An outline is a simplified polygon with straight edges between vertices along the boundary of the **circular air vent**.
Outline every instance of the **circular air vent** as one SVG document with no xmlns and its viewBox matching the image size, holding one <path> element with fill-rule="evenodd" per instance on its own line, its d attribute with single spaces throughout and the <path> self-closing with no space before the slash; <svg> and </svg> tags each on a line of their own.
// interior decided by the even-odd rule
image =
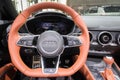
<svg viewBox="0 0 120 80">
<path fill-rule="evenodd" d="M 120 35 L 119 35 L 117 40 L 119 45 L 120 45 Z"/>
<path fill-rule="evenodd" d="M 105 32 L 101 32 L 98 36 L 98 42 L 102 45 L 108 45 L 112 40 L 112 36 L 110 32 L 104 31 Z"/>
<path fill-rule="evenodd" d="M 90 42 L 92 42 L 93 38 L 93 36 L 92 32 L 89 31 Z"/>
</svg>

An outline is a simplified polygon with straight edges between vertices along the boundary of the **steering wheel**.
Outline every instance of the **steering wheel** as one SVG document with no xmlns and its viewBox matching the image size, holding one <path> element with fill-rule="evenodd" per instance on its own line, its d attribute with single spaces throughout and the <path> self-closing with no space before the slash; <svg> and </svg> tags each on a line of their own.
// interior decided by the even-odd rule
<svg viewBox="0 0 120 80">
<path fill-rule="evenodd" d="M 34 77 L 56 77 L 65 76 L 69 76 L 73 74 L 79 70 L 83 65 L 85 62 L 86 61 L 89 49 L 89 37 L 88 30 L 80 15 L 71 8 L 65 5 L 57 3 L 51 2 L 42 2 L 44 3 L 39 3 L 32 6 L 23 11 L 22 13 L 18 15 L 16 19 L 14 21 L 10 30 L 8 41 L 9 50 L 12 62 L 19 71 L 20 71 L 27 76 Z M 27 35 L 21 36 L 18 32 L 18 31 L 22 25 L 26 22 L 27 18 L 34 12 L 38 11 L 42 9 L 47 9 L 50 8 L 57 9 L 67 13 L 71 16 L 76 25 L 81 29 L 82 34 L 79 36 L 75 36 L 61 35 L 58 33 L 54 31 L 46 31 L 39 35 Z M 42 67 L 33 69 L 29 68 L 22 60 L 20 56 L 20 52 L 19 51 L 21 46 L 27 47 L 36 48 L 41 57 L 41 63 Z M 59 60 L 61 55 L 65 48 L 71 47 L 75 47 L 79 45 L 80 53 L 78 57 L 78 58 L 72 66 L 68 68 L 60 68 L 59 65 Z M 56 65 L 55 67 L 45 67 L 46 65 L 46 59 L 50 60 L 48 59 L 52 58 L 55 59 Z M 66 38 L 66 44 L 65 42 L 64 38 L 65 40 Z M 37 44 L 34 44 L 34 40 L 35 42 Z"/>
</svg>

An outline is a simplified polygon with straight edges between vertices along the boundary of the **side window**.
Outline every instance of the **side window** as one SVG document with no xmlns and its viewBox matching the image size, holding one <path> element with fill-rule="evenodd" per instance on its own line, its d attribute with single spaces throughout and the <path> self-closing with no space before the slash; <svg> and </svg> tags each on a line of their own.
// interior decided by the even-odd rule
<svg viewBox="0 0 120 80">
<path fill-rule="evenodd" d="M 89 9 L 88 9 L 84 11 L 84 14 L 89 13 Z"/>
<path fill-rule="evenodd" d="M 106 7 L 104 8 L 105 12 L 120 12 L 120 6 L 109 6 L 111 7 Z"/>
<path fill-rule="evenodd" d="M 97 8 L 93 8 L 88 12 L 91 13 L 97 13 L 98 11 L 98 9 Z"/>
</svg>

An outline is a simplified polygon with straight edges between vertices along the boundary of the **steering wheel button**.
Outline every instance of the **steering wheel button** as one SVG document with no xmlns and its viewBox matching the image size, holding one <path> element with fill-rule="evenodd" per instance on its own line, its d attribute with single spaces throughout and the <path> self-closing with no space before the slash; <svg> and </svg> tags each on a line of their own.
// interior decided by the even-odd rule
<svg viewBox="0 0 120 80">
<path fill-rule="evenodd" d="M 17 42 L 17 44 L 22 45 L 26 45 L 26 41 L 25 40 L 21 40 Z"/>
<path fill-rule="evenodd" d="M 28 46 L 32 46 L 32 41 L 27 41 L 26 45 Z"/>
<path fill-rule="evenodd" d="M 56 69 L 52 68 L 54 69 L 50 68 L 46 68 L 48 69 L 44 69 L 44 73 L 45 73 L 51 74 L 52 72 L 52 74 L 56 72 Z"/>
<path fill-rule="evenodd" d="M 68 45 L 71 46 L 73 45 L 73 41 L 68 41 Z"/>
<path fill-rule="evenodd" d="M 73 41 L 73 45 L 77 45 L 77 42 L 75 41 Z"/>
<path fill-rule="evenodd" d="M 20 45 L 21 43 L 21 41 L 19 41 L 16 43 Z"/>
<path fill-rule="evenodd" d="M 76 40 L 74 41 L 76 45 L 80 45 L 82 43 L 80 41 Z"/>
</svg>

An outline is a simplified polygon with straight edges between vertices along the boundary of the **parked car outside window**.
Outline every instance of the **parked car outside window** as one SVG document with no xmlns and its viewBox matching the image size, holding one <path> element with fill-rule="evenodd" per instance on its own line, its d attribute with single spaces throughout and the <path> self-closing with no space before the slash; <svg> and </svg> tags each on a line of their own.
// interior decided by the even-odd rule
<svg viewBox="0 0 120 80">
<path fill-rule="evenodd" d="M 111 16 L 109 15 L 115 16 L 120 15 L 120 6 L 118 5 L 116 6 L 104 6 L 96 7 L 98 6 L 91 7 L 86 10 L 85 9 L 84 15 L 105 15 L 108 16 L 106 15 Z"/>
</svg>

